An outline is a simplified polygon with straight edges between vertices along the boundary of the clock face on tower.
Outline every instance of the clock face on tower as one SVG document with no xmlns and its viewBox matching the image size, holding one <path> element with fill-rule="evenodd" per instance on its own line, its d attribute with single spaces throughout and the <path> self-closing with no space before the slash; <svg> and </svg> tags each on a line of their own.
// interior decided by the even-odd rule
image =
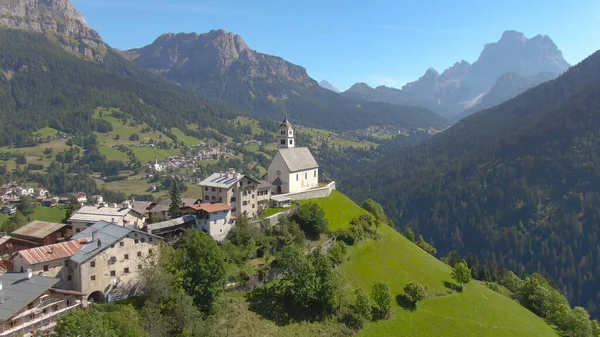
<svg viewBox="0 0 600 337">
<path fill-rule="evenodd" d="M 281 175 L 281 171 L 279 169 L 276 173 L 278 176 Z"/>
</svg>

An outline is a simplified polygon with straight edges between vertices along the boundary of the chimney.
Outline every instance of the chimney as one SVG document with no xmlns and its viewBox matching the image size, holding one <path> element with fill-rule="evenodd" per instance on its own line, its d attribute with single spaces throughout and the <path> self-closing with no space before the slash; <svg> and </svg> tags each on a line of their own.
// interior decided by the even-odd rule
<svg viewBox="0 0 600 337">
<path fill-rule="evenodd" d="M 31 268 L 27 268 L 26 271 L 26 275 L 27 279 L 31 279 L 32 275 L 33 277 L 32 270 Z"/>
<path fill-rule="evenodd" d="M 98 237 L 98 232 L 97 230 L 93 230 L 92 233 L 92 241 L 97 241 Z"/>
<path fill-rule="evenodd" d="M 98 238 L 97 243 L 98 248 L 102 247 L 101 246 L 101 239 L 100 241 Z"/>
<path fill-rule="evenodd" d="M 50 247 L 50 252 L 48 253 L 53 254 L 54 252 L 54 247 Z"/>
</svg>

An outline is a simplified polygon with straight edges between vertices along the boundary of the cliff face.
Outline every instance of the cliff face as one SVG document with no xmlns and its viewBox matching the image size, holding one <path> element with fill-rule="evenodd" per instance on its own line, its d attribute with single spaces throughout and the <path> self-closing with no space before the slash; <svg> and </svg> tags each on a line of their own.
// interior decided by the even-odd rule
<svg viewBox="0 0 600 337">
<path fill-rule="evenodd" d="M 97 32 L 89 27 L 84 17 L 72 5 L 68 0 L 2 0 L 0 4 L 0 26 L 8 28 L 47 34 L 52 37 L 62 46 L 68 50 L 89 59 L 100 60 L 108 47 Z"/>
</svg>

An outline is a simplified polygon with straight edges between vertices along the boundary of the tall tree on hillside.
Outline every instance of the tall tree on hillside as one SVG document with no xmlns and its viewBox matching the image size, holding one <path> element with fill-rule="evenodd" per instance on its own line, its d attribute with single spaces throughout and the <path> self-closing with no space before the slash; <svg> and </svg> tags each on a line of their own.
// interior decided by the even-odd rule
<svg viewBox="0 0 600 337">
<path fill-rule="evenodd" d="M 464 261 L 456 264 L 452 270 L 451 275 L 452 279 L 456 281 L 459 285 L 461 289 L 463 288 L 465 284 L 469 283 L 471 279 L 471 272 L 466 263 Z"/>
<path fill-rule="evenodd" d="M 377 308 L 378 314 L 381 318 L 385 317 L 391 307 L 392 300 L 392 296 L 388 286 L 382 282 L 377 282 L 372 286 L 371 296 Z"/>
<path fill-rule="evenodd" d="M 171 187 L 170 192 L 170 200 L 171 202 L 169 208 L 169 215 L 171 219 L 181 216 L 181 212 L 180 207 L 182 202 L 181 199 L 181 193 L 179 187 L 179 182 L 176 178 L 175 180 Z"/>
</svg>

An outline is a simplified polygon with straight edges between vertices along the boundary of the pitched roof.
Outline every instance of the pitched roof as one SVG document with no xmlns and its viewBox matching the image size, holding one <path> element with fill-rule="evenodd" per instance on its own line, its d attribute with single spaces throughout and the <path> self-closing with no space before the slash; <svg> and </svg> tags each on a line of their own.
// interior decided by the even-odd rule
<svg viewBox="0 0 600 337">
<path fill-rule="evenodd" d="M 84 239 L 72 240 L 55 244 L 22 250 L 17 253 L 26 260 L 29 265 L 37 264 L 57 260 L 67 258 L 72 256 L 84 247 L 89 239 L 85 238 Z"/>
<path fill-rule="evenodd" d="M 37 298 L 42 295 L 57 283 L 59 282 L 59 278 L 54 278 L 36 275 L 32 275 L 28 280 L 26 273 L 6 273 L 0 276 L 0 282 L 2 282 L 2 288 L 0 291 L 0 320 L 5 321 L 13 316 L 24 307 Z"/>
<path fill-rule="evenodd" d="M 184 224 L 190 222 L 195 222 L 196 218 L 197 217 L 191 214 L 186 214 L 188 215 L 182 215 L 184 216 L 178 218 L 156 223 L 150 224 L 147 225 L 147 228 L 151 231 L 153 231 L 166 228 L 173 227 Z"/>
<path fill-rule="evenodd" d="M 284 185 L 283 184 L 283 183 L 281 179 L 279 178 L 281 177 L 277 177 L 273 183 L 273 185 L 278 186 Z"/>
<path fill-rule="evenodd" d="M 136 212 L 141 215 L 143 215 L 149 212 L 149 210 L 152 206 L 156 205 L 156 203 L 149 201 L 133 201 L 131 202 L 132 206 L 132 209 Z"/>
<path fill-rule="evenodd" d="M 66 226 L 66 224 L 55 223 L 51 222 L 39 221 L 33 221 L 11 233 L 14 236 L 18 236 L 26 238 L 43 239 Z"/>
<path fill-rule="evenodd" d="M 250 176 L 239 173 L 231 174 L 227 172 L 217 172 L 202 181 L 199 185 L 202 186 L 221 188 L 225 188 L 228 189 L 234 186 L 236 183 L 244 178 L 246 178 L 257 183 L 258 185 L 259 181 L 258 180 Z"/>
<path fill-rule="evenodd" d="M 183 198 L 181 199 L 182 203 L 182 207 L 189 206 L 202 202 L 200 198 Z"/>
<path fill-rule="evenodd" d="M 289 121 L 287 117 L 285 117 L 283 121 L 280 123 L 280 127 L 284 126 L 288 128 L 292 128 L 292 124 Z"/>
<path fill-rule="evenodd" d="M 259 182 L 258 189 L 268 189 L 273 187 L 273 185 L 267 181 L 265 180 L 260 180 Z"/>
<path fill-rule="evenodd" d="M 86 262 L 113 245 L 120 241 L 128 235 L 132 233 L 137 233 L 151 236 L 159 240 L 163 239 L 158 236 L 134 229 L 121 226 L 111 223 L 103 221 L 100 221 L 78 233 L 71 238 L 74 240 L 87 238 L 91 238 L 94 231 L 97 231 L 98 241 L 94 241 L 88 240 L 88 243 L 83 246 L 82 249 L 73 255 L 70 260 L 80 264 Z M 100 245 L 97 244 L 99 240 Z"/>
<path fill-rule="evenodd" d="M 284 148 L 278 149 L 278 152 L 282 157 L 291 172 L 318 168 L 319 166 L 315 159 L 307 147 L 298 147 L 294 148 Z"/>
<path fill-rule="evenodd" d="M 113 218 L 123 218 L 132 210 L 128 208 L 108 207 L 83 206 L 72 214 L 68 221 L 70 222 L 74 221 L 83 222 L 93 222 L 104 221 L 109 222 L 113 220 Z"/>
<path fill-rule="evenodd" d="M 201 203 L 203 204 L 188 206 L 188 207 L 196 210 L 200 210 L 204 211 L 208 213 L 213 213 L 230 210 L 232 209 L 232 207 L 228 205 L 221 203 Z"/>
</svg>

